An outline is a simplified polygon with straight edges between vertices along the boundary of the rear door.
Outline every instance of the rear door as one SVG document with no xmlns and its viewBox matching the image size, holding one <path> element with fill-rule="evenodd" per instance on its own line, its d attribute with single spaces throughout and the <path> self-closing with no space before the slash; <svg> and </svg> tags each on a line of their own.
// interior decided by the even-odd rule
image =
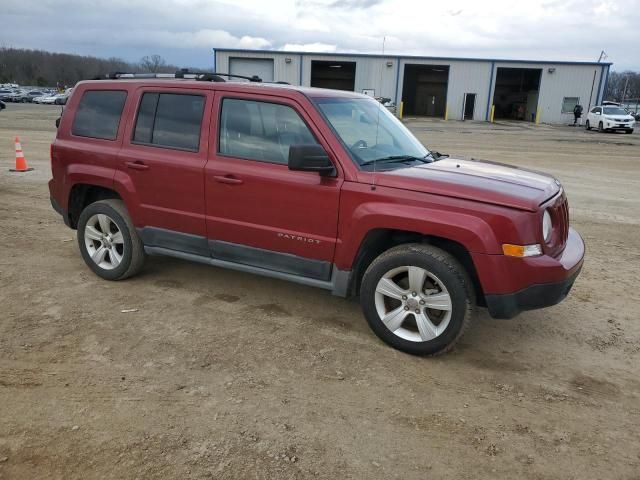
<svg viewBox="0 0 640 480">
<path fill-rule="evenodd" d="M 134 95 L 135 114 L 131 115 L 120 154 L 116 181 L 127 186 L 132 197 L 135 212 L 131 212 L 145 245 L 168 248 L 203 255 L 208 255 L 204 203 L 204 167 L 207 160 L 208 134 L 213 94 L 211 90 L 201 89 L 150 88 L 139 88 Z"/>
<path fill-rule="evenodd" d="M 334 176 L 321 176 L 315 172 L 290 171 L 287 164 L 290 144 L 320 143 L 333 156 L 303 108 L 292 99 L 274 96 L 217 92 L 214 106 L 219 122 L 216 134 L 212 134 L 210 159 L 206 167 L 206 193 L 207 227 L 212 253 L 216 258 L 292 274 L 325 280 L 329 280 L 336 241 L 340 189 L 343 179 L 340 171 Z"/>
</svg>

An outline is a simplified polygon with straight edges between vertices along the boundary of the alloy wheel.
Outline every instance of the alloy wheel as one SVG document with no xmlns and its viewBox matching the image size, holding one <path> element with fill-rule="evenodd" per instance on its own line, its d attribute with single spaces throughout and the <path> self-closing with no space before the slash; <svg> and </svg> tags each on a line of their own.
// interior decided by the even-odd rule
<svg viewBox="0 0 640 480">
<path fill-rule="evenodd" d="M 441 335 L 447 328 L 451 320 L 452 308 L 452 299 L 447 289 L 443 283 L 437 276 L 423 268 L 414 266 L 402 266 L 393 269 L 384 274 L 376 286 L 375 299 L 375 306 L 382 323 L 392 332 L 399 337 L 412 342 L 423 342 L 432 340 Z"/>
<path fill-rule="evenodd" d="M 84 241 L 86 249 L 94 263 L 103 269 L 110 270 L 118 267 L 122 261 L 124 253 L 124 239 L 122 233 L 115 222 L 108 216 L 104 214 L 95 214 L 89 218 L 86 224 L 84 232 Z"/>
</svg>

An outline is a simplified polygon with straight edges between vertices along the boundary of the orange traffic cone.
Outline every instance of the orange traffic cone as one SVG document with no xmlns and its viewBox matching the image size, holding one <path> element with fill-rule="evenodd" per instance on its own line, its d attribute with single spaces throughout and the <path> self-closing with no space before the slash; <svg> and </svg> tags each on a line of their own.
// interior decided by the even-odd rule
<svg viewBox="0 0 640 480">
<path fill-rule="evenodd" d="M 25 172 L 33 170 L 33 168 L 29 168 L 26 161 L 19 138 L 19 137 L 15 136 L 15 142 L 16 164 L 15 169 L 10 169 L 11 172 Z"/>
</svg>

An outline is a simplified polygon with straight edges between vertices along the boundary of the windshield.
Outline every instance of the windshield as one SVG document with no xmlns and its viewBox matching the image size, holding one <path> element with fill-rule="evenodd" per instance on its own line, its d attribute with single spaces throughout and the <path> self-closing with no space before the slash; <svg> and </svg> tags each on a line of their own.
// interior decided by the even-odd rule
<svg viewBox="0 0 640 480">
<path fill-rule="evenodd" d="M 627 113 L 624 109 L 617 107 L 604 107 L 603 110 L 605 115 L 627 115 Z"/>
<path fill-rule="evenodd" d="M 402 157 L 422 159 L 430 153 L 397 118 L 376 100 L 367 98 L 316 98 L 314 100 L 355 160 L 361 165 L 371 163 L 375 160 Z"/>
</svg>

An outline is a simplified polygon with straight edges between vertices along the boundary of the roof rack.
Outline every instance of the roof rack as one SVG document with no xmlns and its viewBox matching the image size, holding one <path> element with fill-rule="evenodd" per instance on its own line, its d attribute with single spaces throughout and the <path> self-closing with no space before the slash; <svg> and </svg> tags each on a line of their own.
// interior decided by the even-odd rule
<svg viewBox="0 0 640 480">
<path fill-rule="evenodd" d="M 129 79 L 133 78 L 144 79 L 193 79 L 199 81 L 204 81 L 222 82 L 226 81 L 223 77 L 238 78 L 245 79 L 251 82 L 262 82 L 262 79 L 256 75 L 248 76 L 227 73 L 213 72 L 201 72 L 191 71 L 187 69 L 182 69 L 173 73 L 144 73 L 122 72 L 118 71 L 109 73 L 103 77 L 99 76 L 94 78 L 95 80 L 104 79 Z"/>
</svg>

